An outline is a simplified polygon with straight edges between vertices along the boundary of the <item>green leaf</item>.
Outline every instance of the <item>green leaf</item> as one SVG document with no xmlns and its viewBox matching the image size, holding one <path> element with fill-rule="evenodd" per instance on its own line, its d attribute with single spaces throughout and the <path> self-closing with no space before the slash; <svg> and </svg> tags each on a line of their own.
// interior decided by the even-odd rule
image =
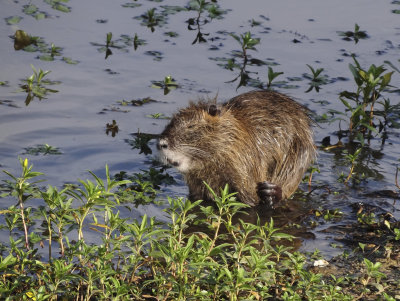
<svg viewBox="0 0 400 301">
<path fill-rule="evenodd" d="M 383 77 L 381 84 L 381 89 L 379 90 L 383 90 L 383 88 L 384 88 L 390 83 L 392 75 L 395 72 L 393 71 L 391 72 L 389 72 L 384 75 L 383 75 L 382 79 Z"/>
<path fill-rule="evenodd" d="M 24 7 L 23 12 L 28 15 L 32 15 L 38 11 L 38 7 L 36 5 L 30 4 L 28 5 L 24 5 Z"/>
<path fill-rule="evenodd" d="M 54 61 L 54 57 L 50 55 L 42 55 L 38 57 L 40 58 L 39 59 L 42 61 Z"/>
<path fill-rule="evenodd" d="M 19 23 L 22 18 L 23 17 L 17 16 L 14 16 L 6 18 L 5 19 L 7 23 L 7 25 L 14 25 Z"/>
<path fill-rule="evenodd" d="M 37 13 L 35 16 L 36 20 L 41 20 L 46 18 L 46 14 L 41 12 Z"/>
<path fill-rule="evenodd" d="M 339 98 L 344 105 L 345 105 L 351 112 L 353 108 L 352 107 L 347 101 L 340 97 L 341 98 Z"/>
<path fill-rule="evenodd" d="M 63 57 L 62 60 L 68 64 L 70 64 L 75 65 L 79 63 L 79 61 L 71 59 L 72 58 L 67 57 Z"/>
<path fill-rule="evenodd" d="M 13 265 L 17 260 L 17 258 L 12 255 L 13 254 L 9 254 L 6 258 L 2 259 L 0 263 L 0 271 L 5 269 L 8 267 L 6 266 Z"/>
<path fill-rule="evenodd" d="M 55 4 L 51 7 L 54 9 L 65 13 L 69 13 L 71 11 L 70 8 L 64 5 L 60 4 Z"/>
</svg>

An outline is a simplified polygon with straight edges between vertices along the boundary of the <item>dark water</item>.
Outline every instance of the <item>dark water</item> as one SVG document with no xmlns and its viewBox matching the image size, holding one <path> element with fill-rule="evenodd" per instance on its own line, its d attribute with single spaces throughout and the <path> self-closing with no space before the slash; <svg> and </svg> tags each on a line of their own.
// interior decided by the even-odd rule
<svg viewBox="0 0 400 301">
<path fill-rule="evenodd" d="M 239 35 L 249 31 L 260 40 L 255 51 L 249 50 L 248 55 L 272 66 L 275 72 L 285 72 L 275 80 L 280 83 L 274 89 L 288 94 L 320 115 L 331 109 L 343 112 L 344 108 L 337 95 L 344 90 L 354 91 L 356 87 L 348 67 L 353 61 L 349 54 L 356 53 L 358 61 L 364 67 L 389 61 L 398 67 L 400 36 L 399 15 L 392 12 L 400 7 L 395 1 L 349 0 L 322 1 L 317 0 L 253 1 L 218 1 L 217 6 L 224 12 L 220 18 L 209 18 L 207 11 L 202 14 L 201 31 L 207 42 L 192 44 L 198 34 L 197 30 L 188 30 L 188 19 L 197 17 L 196 10 L 178 11 L 175 6 L 186 7 L 189 2 L 168 0 L 160 1 L 84 1 L 72 0 L 65 4 L 71 12 L 60 12 L 43 1 L 17 1 L 3 0 L 0 4 L 0 82 L 8 82 L 0 88 L 0 168 L 19 174 L 18 156 L 29 159 L 37 171 L 45 172 L 47 183 L 60 186 L 64 183 L 89 178 L 88 169 L 104 177 L 104 167 L 108 163 L 112 175 L 121 171 L 133 173 L 150 167 L 155 154 L 155 140 L 148 143 L 153 153 L 145 155 L 125 142 L 136 131 L 159 134 L 167 122 L 163 119 L 153 119 L 147 115 L 161 113 L 168 117 L 179 107 L 185 106 L 189 99 L 218 95 L 221 101 L 255 88 L 250 86 L 237 88 L 239 81 L 229 82 L 238 76 L 238 69 L 232 71 L 218 65 L 233 57 L 241 45 L 227 33 Z M 337 208 L 345 213 L 341 223 L 350 222 L 354 217 L 348 204 L 363 202 L 379 207 L 399 218 L 399 207 L 393 198 L 384 195 L 378 198 L 375 191 L 395 190 L 395 169 L 400 157 L 399 130 L 389 129 L 388 138 L 383 146 L 380 138 L 371 140 L 371 148 L 376 150 L 376 156 L 369 158 L 368 166 L 376 173 L 356 187 L 349 187 L 337 182 L 340 172 L 348 173 L 349 165 L 343 165 L 343 156 L 320 150 L 317 164 L 322 172 L 314 175 L 314 192 L 307 202 L 297 204 L 305 214 L 312 208 Z M 19 84 L 33 73 L 30 63 L 37 69 L 52 70 L 45 78 L 61 83 L 49 86 L 59 91 L 47 94 L 47 99 L 33 99 L 28 106 L 24 105 L 27 93 L 19 91 Z M 14 50 L 13 36 L 17 30 L 24 30 L 28 35 L 42 37 L 49 48 L 52 43 L 63 50 L 52 62 L 38 59 L 43 53 Z M 335 223 L 328 221 L 311 230 L 317 238 L 304 240 L 303 245 L 304 250 L 322 249 L 329 254 L 336 252 L 328 247 L 331 239 L 320 232 Z M 323 67 L 327 82 L 318 93 L 314 90 L 308 93 L 309 81 L 304 75 L 311 73 L 306 63 L 315 69 Z M 315 136 L 318 146 L 324 137 L 331 136 L 331 144 L 338 142 L 334 132 L 339 129 L 339 122 L 321 124 L 315 128 Z M 188 192 L 178 173 L 170 168 L 169 172 L 177 181 L 177 185 L 162 186 L 163 194 L 183 196 Z M 343 40 L 338 31 L 353 31 L 356 22 L 370 37 L 358 42 Z M 164 18 L 154 28 L 154 32 L 142 23 L 140 16 L 152 8 Z M 163 90 L 151 87 L 153 81 L 163 81 L 169 74 L 175 79 L 180 87 L 164 95 Z M 268 65 L 252 65 L 247 68 L 252 78 L 266 85 Z M 138 217 L 145 213 L 164 219 L 160 206 L 149 205 L 124 214 Z M 60 149 L 61 155 L 26 154 L 26 149 L 46 144 Z M 105 52 L 99 51 L 110 31 L 116 48 L 111 48 L 112 54 L 105 60 Z M 33 4 L 47 17 L 39 20 L 23 12 L 24 5 Z M 122 106 L 119 102 L 149 97 L 157 101 L 140 106 Z M 147 43 L 134 49 L 132 41 L 125 45 L 124 35 L 132 38 L 136 35 Z M 106 133 L 106 125 L 114 120 L 118 123 L 119 131 L 114 137 Z M 23 17 L 18 24 L 8 24 L 5 19 L 12 16 Z M 392 105 L 399 103 L 399 94 L 389 94 Z M 399 73 L 393 73 L 392 84 L 399 86 Z M 63 56 L 74 60 L 78 64 L 69 64 L 63 61 Z M 175 32 L 177 37 L 169 37 L 166 32 Z M 124 7 L 134 4 L 141 4 L 136 7 Z M 3 200 L 7 206 L 12 200 Z M 7 179 L 4 173 L 0 179 Z"/>
</svg>

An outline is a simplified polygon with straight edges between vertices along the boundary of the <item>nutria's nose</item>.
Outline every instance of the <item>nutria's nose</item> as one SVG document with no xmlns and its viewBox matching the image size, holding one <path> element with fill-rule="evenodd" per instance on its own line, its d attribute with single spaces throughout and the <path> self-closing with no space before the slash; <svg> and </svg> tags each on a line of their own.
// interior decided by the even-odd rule
<svg viewBox="0 0 400 301">
<path fill-rule="evenodd" d="M 160 139 L 157 145 L 157 147 L 160 151 L 162 149 L 166 149 L 168 148 L 168 144 L 167 140 L 162 138 L 163 139 Z"/>
</svg>

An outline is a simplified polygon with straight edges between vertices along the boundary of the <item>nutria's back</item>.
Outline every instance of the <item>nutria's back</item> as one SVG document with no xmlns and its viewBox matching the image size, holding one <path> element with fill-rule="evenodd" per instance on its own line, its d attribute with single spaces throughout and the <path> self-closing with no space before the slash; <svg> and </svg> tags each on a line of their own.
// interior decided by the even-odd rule
<svg viewBox="0 0 400 301">
<path fill-rule="evenodd" d="M 239 95 L 222 105 L 217 104 L 215 100 L 192 103 L 174 115 L 162 134 L 159 143 L 162 158 L 182 172 L 189 187 L 191 199 L 211 199 L 210 195 L 202 181 L 206 181 L 215 191 L 229 183 L 230 191 L 237 191 L 239 199 L 248 204 L 255 205 L 261 202 L 271 203 L 277 199 L 289 197 L 297 188 L 308 166 L 315 157 L 315 149 L 312 136 L 311 121 L 305 108 L 288 97 L 280 93 L 268 91 L 254 91 Z"/>
</svg>

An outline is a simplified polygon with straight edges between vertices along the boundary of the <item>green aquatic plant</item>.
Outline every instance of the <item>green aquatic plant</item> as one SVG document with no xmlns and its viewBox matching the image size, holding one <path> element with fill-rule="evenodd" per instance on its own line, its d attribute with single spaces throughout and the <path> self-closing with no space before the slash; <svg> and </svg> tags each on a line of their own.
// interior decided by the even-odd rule
<svg viewBox="0 0 400 301">
<path fill-rule="evenodd" d="M 72 9 L 64 4 L 69 2 L 69 0 L 44 0 L 44 2 L 50 5 L 52 9 L 57 10 L 61 12 L 68 13 L 71 11 L 71 10 Z"/>
<path fill-rule="evenodd" d="M 28 4 L 23 6 L 23 12 L 27 15 L 29 15 L 33 17 L 37 20 L 41 20 L 47 18 L 48 16 L 47 12 L 39 11 L 39 9 L 36 5 L 32 4 Z"/>
<path fill-rule="evenodd" d="M 355 92 L 346 91 L 340 92 L 340 100 L 346 106 L 346 111 L 350 111 L 349 130 L 351 132 L 358 132 L 366 133 L 367 129 L 370 133 L 375 130 L 374 121 L 377 117 L 375 113 L 376 109 L 376 104 L 384 104 L 384 109 L 387 113 L 391 108 L 382 94 L 385 90 L 389 88 L 393 72 L 385 72 L 386 70 L 383 65 L 377 66 L 373 64 L 367 69 L 364 70 L 353 55 L 354 65 L 349 64 L 349 68 L 353 75 L 357 88 Z M 379 102 L 382 98 L 384 102 Z"/>
<path fill-rule="evenodd" d="M 252 50 L 254 51 L 258 50 L 254 47 L 260 43 L 260 39 L 258 38 L 253 38 L 251 33 L 249 32 L 248 32 L 239 36 L 238 36 L 234 34 L 229 34 L 241 45 L 242 55 L 245 63 L 247 63 L 248 59 L 248 53 L 247 55 L 248 50 Z"/>
<path fill-rule="evenodd" d="M 44 54 L 39 56 L 39 59 L 45 61 L 53 61 L 56 56 L 61 56 L 62 52 L 61 54 L 62 48 L 56 46 L 52 43 L 50 47 Z"/>
<path fill-rule="evenodd" d="M 156 113 L 147 115 L 145 116 L 148 117 L 155 119 L 168 119 L 170 118 L 166 116 L 162 113 Z"/>
<path fill-rule="evenodd" d="M 164 22 L 163 16 L 159 14 L 156 13 L 156 8 L 152 8 L 148 10 L 145 13 L 138 17 L 137 18 L 142 20 L 142 23 L 140 23 L 144 26 L 147 26 L 153 33 L 155 30 L 155 26 L 157 26 Z"/>
<path fill-rule="evenodd" d="M 284 74 L 284 72 L 274 72 L 272 67 L 269 66 L 268 69 L 268 76 L 267 89 L 270 89 L 272 85 L 272 83 L 274 80 L 276 78 L 280 75 Z"/>
<path fill-rule="evenodd" d="M 359 26 L 356 22 L 355 26 L 354 31 L 347 31 L 345 32 L 341 31 L 337 31 L 338 35 L 343 37 L 343 40 L 349 41 L 354 40 L 355 44 L 357 44 L 358 43 L 360 39 L 366 39 L 369 37 L 366 31 L 361 31 Z"/>
<path fill-rule="evenodd" d="M 112 49 L 117 49 L 123 52 L 128 52 L 128 47 L 132 47 L 131 46 L 135 47 L 134 43 L 135 37 L 132 38 L 131 36 L 123 34 L 119 39 L 115 40 L 113 40 L 113 36 L 112 32 L 108 32 L 106 35 L 106 41 L 103 45 L 102 43 L 90 42 L 90 44 L 97 47 L 98 52 L 105 52 L 105 59 L 106 59 L 111 55 L 113 54 Z M 137 46 L 138 46 L 141 40 L 137 39 Z M 143 43 L 145 43 L 144 40 Z"/>
<path fill-rule="evenodd" d="M 163 89 L 164 93 L 164 95 L 167 95 L 170 91 L 178 88 L 179 86 L 175 80 L 173 79 L 171 75 L 169 75 L 165 77 L 163 81 L 152 81 L 152 85 L 151 86 L 152 88 Z"/>
<path fill-rule="evenodd" d="M 42 154 L 45 155 L 61 155 L 62 153 L 59 149 L 59 148 L 46 144 L 39 144 L 34 147 L 29 147 L 25 148 L 25 153 L 23 154 L 36 155 Z"/>
<path fill-rule="evenodd" d="M 145 40 L 139 38 L 137 34 L 135 33 L 133 40 L 134 51 L 135 49 L 136 51 L 138 47 L 141 46 L 145 45 L 146 44 Z"/>
<path fill-rule="evenodd" d="M 117 103 L 123 106 L 129 106 L 127 105 L 138 106 L 142 106 L 146 104 L 153 103 L 151 102 L 156 102 L 158 101 L 150 97 L 144 97 L 146 98 L 137 99 L 133 99 L 129 101 L 123 100 L 117 101 Z"/>
<path fill-rule="evenodd" d="M 34 73 L 31 76 L 24 80 L 27 84 L 21 85 L 22 91 L 27 92 L 27 96 L 25 102 L 27 106 L 36 96 L 40 100 L 45 99 L 48 93 L 54 93 L 58 92 L 58 90 L 47 88 L 44 84 L 58 84 L 59 82 L 50 81 L 48 80 L 44 80 L 44 77 L 52 71 L 44 71 L 41 69 L 37 70 L 32 64 L 31 67 Z"/>
<path fill-rule="evenodd" d="M 54 61 L 57 57 L 62 56 L 63 48 L 54 45 L 54 43 L 49 44 L 45 42 L 43 38 L 35 36 L 31 36 L 26 32 L 22 30 L 17 30 L 14 35 L 14 50 L 22 50 L 28 52 L 38 52 L 42 53 L 37 57 L 41 60 L 46 61 Z M 67 57 L 62 57 L 61 60 L 69 64 L 77 64 L 80 62 Z"/>
<path fill-rule="evenodd" d="M 111 56 L 112 54 L 112 52 L 110 48 L 111 47 L 113 46 L 112 37 L 112 32 L 108 32 L 110 33 L 107 33 L 106 37 L 105 54 L 106 52 L 105 57 L 106 60 L 110 54 Z"/>
<path fill-rule="evenodd" d="M 5 18 L 5 20 L 8 26 L 9 25 L 13 25 L 17 24 L 21 21 L 22 17 L 18 16 L 12 16 Z"/>
<path fill-rule="evenodd" d="M 241 46 L 241 52 L 237 55 L 243 59 L 242 65 L 241 63 L 240 67 L 240 71 L 238 76 L 229 82 L 233 82 L 240 78 L 239 83 L 236 89 L 242 86 L 246 86 L 250 80 L 249 72 L 246 69 L 249 62 L 249 58 L 248 51 L 251 50 L 256 51 L 255 46 L 260 43 L 260 38 L 253 38 L 251 32 L 244 33 L 239 36 L 234 34 L 230 34 Z M 233 59 L 230 63 L 231 63 L 231 67 L 235 67 Z"/>
<path fill-rule="evenodd" d="M 324 71 L 324 68 L 319 68 L 315 70 L 313 67 L 307 64 L 307 66 L 310 70 L 312 74 L 310 75 L 306 74 L 303 76 L 309 79 L 310 79 L 309 87 L 307 91 L 306 89 L 306 94 L 314 89 L 315 89 L 316 92 L 319 92 L 321 85 L 323 85 L 327 83 L 327 77 L 320 74 Z"/>
<path fill-rule="evenodd" d="M 223 17 L 221 16 L 227 12 L 223 10 L 217 4 L 213 3 L 203 0 L 191 0 L 187 6 L 189 10 L 197 11 L 197 16 L 194 18 L 190 18 L 187 20 L 188 26 L 188 30 L 196 30 L 197 34 L 195 39 L 192 44 L 200 43 L 204 43 L 208 41 L 204 37 L 209 35 L 208 33 L 206 34 L 201 31 L 201 27 L 209 22 L 213 19 L 219 19 Z M 208 12 L 208 17 L 203 17 L 204 12 Z"/>
</svg>

